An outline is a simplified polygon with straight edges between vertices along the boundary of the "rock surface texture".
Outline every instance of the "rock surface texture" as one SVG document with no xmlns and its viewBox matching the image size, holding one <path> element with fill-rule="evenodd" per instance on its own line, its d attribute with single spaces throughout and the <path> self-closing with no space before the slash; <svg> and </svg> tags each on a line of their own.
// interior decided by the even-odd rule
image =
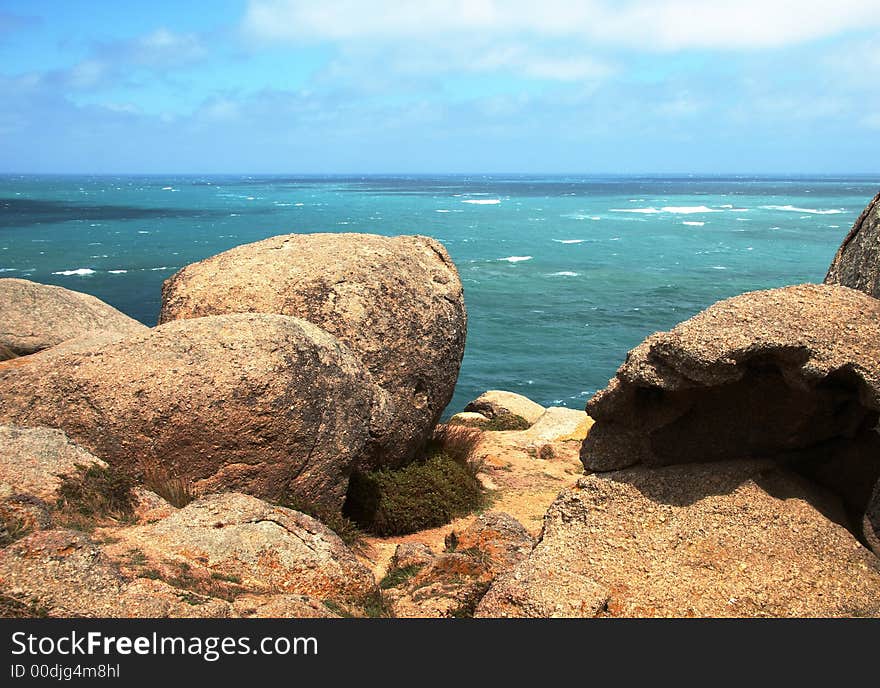
<svg viewBox="0 0 880 688">
<path fill-rule="evenodd" d="M 362 234 L 292 234 L 238 247 L 181 270 L 165 282 L 160 322 L 218 314 L 246 312 L 275 313 L 300 317 L 328 331 L 349 347 L 389 395 L 392 421 L 385 436 L 376 437 L 368 466 L 405 464 L 420 450 L 452 395 L 464 350 L 466 319 L 461 283 L 454 265 L 440 243 L 422 236 L 387 237 Z"/>
<path fill-rule="evenodd" d="M 489 390 L 465 406 L 465 412 L 479 413 L 489 419 L 501 419 L 507 416 L 513 416 L 520 419 L 530 425 L 534 424 L 542 415 L 546 409 L 542 406 L 524 396 L 511 392 L 496 390 Z"/>
<path fill-rule="evenodd" d="M 802 478 L 766 462 L 737 461 L 651 468 L 641 467 L 583 477 L 575 488 L 562 492 L 546 515 L 543 535 L 530 556 L 495 581 L 477 608 L 476 616 L 561 617 L 628 616 L 720 617 L 729 616 L 880 616 L 880 562 L 834 519 L 843 518 L 837 501 Z"/>
<path fill-rule="evenodd" d="M 880 298 L 880 193 L 869 204 L 856 221 L 834 258 L 825 279 L 825 283 L 842 285 L 862 291 L 876 298 Z"/>
<path fill-rule="evenodd" d="M 55 286 L 45 285 L 21 279 L 3 278 L 0 282 L 0 360 L 31 354 L 92 332 L 111 331 L 126 334 L 134 334 L 145 331 L 146 327 L 93 296 Z"/>
<path fill-rule="evenodd" d="M 108 463 L 137 469 L 161 468 L 172 476 L 192 481 L 197 491 L 236 490 L 274 499 L 292 493 L 308 503 L 340 509 L 352 466 L 375 434 L 385 431 L 385 395 L 350 351 L 335 338 L 308 322 L 280 315 L 242 314 L 178 321 L 91 350 L 58 355 L 47 352 L 0 364 L 0 423 L 61 428 L 72 439 Z"/>
</svg>

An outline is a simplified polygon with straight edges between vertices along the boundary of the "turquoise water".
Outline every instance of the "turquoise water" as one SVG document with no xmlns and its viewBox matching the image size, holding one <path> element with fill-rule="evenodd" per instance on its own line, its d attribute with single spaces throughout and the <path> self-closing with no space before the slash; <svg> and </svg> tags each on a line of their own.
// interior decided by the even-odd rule
<svg viewBox="0 0 880 688">
<path fill-rule="evenodd" d="M 880 178 L 610 177 L 443 176 L 439 177 L 56 177 L 0 176 L 0 276 L 26 278 L 91 293 L 147 324 L 156 324 L 162 282 L 182 266 L 243 243 L 288 232 L 366 232 L 391 235 L 417 233 L 433 236 L 445 244 L 461 272 L 469 318 L 467 349 L 455 397 L 447 410 L 452 413 L 488 387 L 520 392 L 540 402 L 582 408 L 588 397 L 606 384 L 629 350 L 652 332 L 674 326 L 717 300 L 750 290 L 821 280 L 843 236 L 880 185 Z"/>
</svg>

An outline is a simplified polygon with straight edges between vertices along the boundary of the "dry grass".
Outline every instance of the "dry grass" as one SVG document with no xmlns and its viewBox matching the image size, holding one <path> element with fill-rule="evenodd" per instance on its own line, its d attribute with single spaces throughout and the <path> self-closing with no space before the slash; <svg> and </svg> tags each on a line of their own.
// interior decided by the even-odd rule
<svg viewBox="0 0 880 688">
<path fill-rule="evenodd" d="M 143 483 L 145 487 L 164 499 L 176 508 L 183 508 L 200 496 L 192 486 L 192 482 L 177 476 L 172 476 L 165 467 L 153 466 L 143 470 Z"/>
<path fill-rule="evenodd" d="M 136 498 L 132 491 L 136 481 L 127 473 L 112 466 L 105 467 L 95 464 L 90 466 L 76 465 L 75 472 L 61 476 L 62 482 L 58 490 L 59 497 L 57 501 L 55 519 L 68 527 L 89 531 L 101 522 L 109 520 L 127 522 L 133 521 Z"/>
</svg>

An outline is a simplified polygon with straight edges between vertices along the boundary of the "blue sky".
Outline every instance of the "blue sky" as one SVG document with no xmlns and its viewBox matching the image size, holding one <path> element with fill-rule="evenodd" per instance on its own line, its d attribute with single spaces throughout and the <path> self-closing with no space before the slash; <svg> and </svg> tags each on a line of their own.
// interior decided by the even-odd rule
<svg viewBox="0 0 880 688">
<path fill-rule="evenodd" d="M 350 0 L 213 0 L 209 2 L 145 2 L 0 0 L 0 172 L 158 173 L 632 172 L 880 173 L 880 0 L 740 0 L 736 2 L 692 0 L 438 0 L 369 2 Z"/>
</svg>

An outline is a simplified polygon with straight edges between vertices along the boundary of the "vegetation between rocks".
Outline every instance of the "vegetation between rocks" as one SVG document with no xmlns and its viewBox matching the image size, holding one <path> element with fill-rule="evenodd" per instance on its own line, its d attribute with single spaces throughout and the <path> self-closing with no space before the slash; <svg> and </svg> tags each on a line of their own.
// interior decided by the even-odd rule
<svg viewBox="0 0 880 688">
<path fill-rule="evenodd" d="M 404 584 L 419 572 L 424 566 L 417 564 L 412 564 L 407 566 L 390 569 L 379 583 L 380 589 L 390 589 Z"/>
<path fill-rule="evenodd" d="M 57 512 L 58 520 L 69 527 L 89 531 L 96 525 L 96 521 L 107 519 L 125 522 L 132 522 L 137 499 L 132 491 L 136 483 L 132 476 L 125 472 L 112 466 L 102 466 L 95 464 L 88 466 L 77 464 L 73 473 L 60 476 L 62 481 L 58 489 Z"/>
<path fill-rule="evenodd" d="M 511 414 L 502 414 L 483 422 L 482 420 L 478 423 L 466 420 L 458 419 L 451 419 L 449 424 L 464 427 L 471 427 L 486 431 L 520 431 L 529 429 L 532 425 L 522 417 Z"/>
<path fill-rule="evenodd" d="M 176 508 L 183 508 L 200 496 L 193 488 L 191 482 L 179 477 L 172 476 L 166 469 L 159 467 L 153 467 L 145 470 L 143 476 L 143 482 L 145 487 L 161 497 Z"/>
<path fill-rule="evenodd" d="M 343 513 L 364 529 L 381 536 L 406 534 L 442 525 L 484 506 L 487 501 L 482 486 L 476 476 L 482 466 L 474 454 L 480 438 L 480 432 L 467 428 L 446 425 L 438 427 L 427 447 L 424 459 L 395 470 L 384 469 L 366 472 L 357 472 L 352 476 Z"/>
<path fill-rule="evenodd" d="M 364 533 L 355 522 L 346 516 L 336 511 L 322 507 L 292 493 L 289 493 L 276 503 L 280 506 L 298 511 L 316 519 L 333 531 L 347 545 L 356 550 L 362 548 L 364 544 Z"/>
</svg>

